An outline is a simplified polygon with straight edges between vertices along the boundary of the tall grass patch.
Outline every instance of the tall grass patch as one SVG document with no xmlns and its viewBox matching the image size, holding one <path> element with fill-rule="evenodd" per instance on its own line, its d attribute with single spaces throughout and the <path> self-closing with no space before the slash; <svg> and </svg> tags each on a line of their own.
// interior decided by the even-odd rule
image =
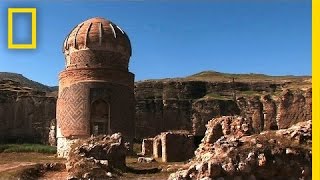
<svg viewBox="0 0 320 180">
<path fill-rule="evenodd" d="M 11 152 L 30 152 L 45 153 L 52 154 L 56 153 L 56 147 L 46 145 L 38 144 L 0 144 L 0 152 L 10 153 Z"/>
</svg>

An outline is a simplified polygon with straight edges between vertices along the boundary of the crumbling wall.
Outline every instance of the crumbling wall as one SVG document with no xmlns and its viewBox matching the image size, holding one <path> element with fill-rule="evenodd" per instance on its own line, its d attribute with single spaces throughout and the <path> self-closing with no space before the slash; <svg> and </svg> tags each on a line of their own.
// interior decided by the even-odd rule
<svg viewBox="0 0 320 180">
<path fill-rule="evenodd" d="M 245 135 L 250 135 L 255 133 L 253 129 L 252 125 L 249 119 L 241 117 L 242 116 L 223 116 L 219 118 L 214 118 L 207 123 L 206 128 L 207 128 L 203 141 L 204 141 L 208 143 L 213 143 L 215 142 L 223 136 L 230 135 L 232 135 L 236 137 L 241 137 Z"/>
<path fill-rule="evenodd" d="M 153 138 L 153 154 L 154 158 L 161 158 L 162 156 L 162 145 L 161 136 L 159 135 Z"/>
<path fill-rule="evenodd" d="M 194 142 L 194 136 L 189 133 L 190 132 L 184 131 L 166 131 L 168 132 L 163 132 L 153 138 L 149 138 L 148 141 L 153 142 L 153 157 L 156 158 L 160 158 L 164 162 L 176 162 L 185 161 L 189 159 L 194 156 L 193 152 L 195 147 Z"/>
<path fill-rule="evenodd" d="M 172 132 L 164 132 L 160 134 L 160 135 L 162 146 L 162 161 L 165 162 L 174 162 L 185 161 L 193 157 L 194 145 L 194 140 L 192 135 L 186 133 Z"/>
<path fill-rule="evenodd" d="M 206 130 L 206 129 L 205 125 L 209 122 L 208 121 L 215 117 L 219 117 L 229 115 L 239 115 L 240 111 L 236 103 L 232 100 L 223 100 L 211 98 L 203 98 L 193 102 L 192 107 L 192 130 L 194 135 L 197 136 L 203 136 Z"/>
<path fill-rule="evenodd" d="M 153 138 L 146 138 L 148 139 L 143 139 L 142 144 L 142 155 L 147 156 L 153 155 Z"/>
</svg>

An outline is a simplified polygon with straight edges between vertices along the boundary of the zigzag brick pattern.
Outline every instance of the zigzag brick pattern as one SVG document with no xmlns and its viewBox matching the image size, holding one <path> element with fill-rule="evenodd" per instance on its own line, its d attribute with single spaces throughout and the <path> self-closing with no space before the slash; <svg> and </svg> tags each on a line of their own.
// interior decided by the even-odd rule
<svg viewBox="0 0 320 180">
<path fill-rule="evenodd" d="M 88 116 L 88 91 L 83 84 L 76 84 L 64 89 L 63 90 L 58 100 L 59 111 L 57 113 L 57 117 L 59 120 L 59 127 L 61 127 L 61 131 L 63 136 L 67 137 L 71 135 L 87 135 L 89 131 Z"/>
</svg>

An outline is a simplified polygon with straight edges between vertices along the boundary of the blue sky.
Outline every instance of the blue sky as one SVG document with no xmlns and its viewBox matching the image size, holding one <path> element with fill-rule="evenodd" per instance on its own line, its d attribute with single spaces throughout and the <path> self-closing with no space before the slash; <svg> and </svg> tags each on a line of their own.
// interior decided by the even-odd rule
<svg viewBox="0 0 320 180">
<path fill-rule="evenodd" d="M 5 0 L 0 3 L 0 71 L 20 73 L 33 80 L 49 85 L 57 85 L 59 72 L 64 69 L 64 56 L 62 52 L 62 44 L 67 34 L 79 23 L 92 17 L 99 16 L 107 18 L 122 28 L 128 34 L 132 44 L 133 52 L 130 63 L 129 68 L 136 76 L 136 80 L 155 79 L 173 77 L 182 77 L 206 70 L 234 73 L 263 73 L 273 75 L 311 75 L 311 0 L 265 0 L 251 1 L 247 0 L 185 1 L 147 1 L 140 0 L 134 1 L 102 1 L 58 1 L 43 0 L 35 1 L 19 1 Z M 7 48 L 7 11 L 8 7 L 37 7 L 37 50 L 11 50 Z M 30 25 L 28 25 L 28 16 L 15 16 L 14 27 L 19 27 L 14 30 L 15 41 L 24 42 L 30 41 L 27 36 L 30 32 Z"/>
</svg>

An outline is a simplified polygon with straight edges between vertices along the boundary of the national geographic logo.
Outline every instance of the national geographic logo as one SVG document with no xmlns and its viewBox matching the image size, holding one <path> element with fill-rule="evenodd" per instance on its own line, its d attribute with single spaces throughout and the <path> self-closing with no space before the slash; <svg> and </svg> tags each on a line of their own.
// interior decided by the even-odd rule
<svg viewBox="0 0 320 180">
<path fill-rule="evenodd" d="M 36 49 L 37 45 L 36 44 L 36 39 L 37 35 L 36 31 L 37 27 L 36 22 L 36 8 L 8 8 L 8 49 Z M 25 44 L 13 43 L 13 20 L 14 22 L 13 15 L 15 13 L 25 13 L 23 14 L 31 13 L 31 24 L 32 22 L 31 29 L 32 27 L 31 34 L 31 43 L 27 44 Z"/>
</svg>

